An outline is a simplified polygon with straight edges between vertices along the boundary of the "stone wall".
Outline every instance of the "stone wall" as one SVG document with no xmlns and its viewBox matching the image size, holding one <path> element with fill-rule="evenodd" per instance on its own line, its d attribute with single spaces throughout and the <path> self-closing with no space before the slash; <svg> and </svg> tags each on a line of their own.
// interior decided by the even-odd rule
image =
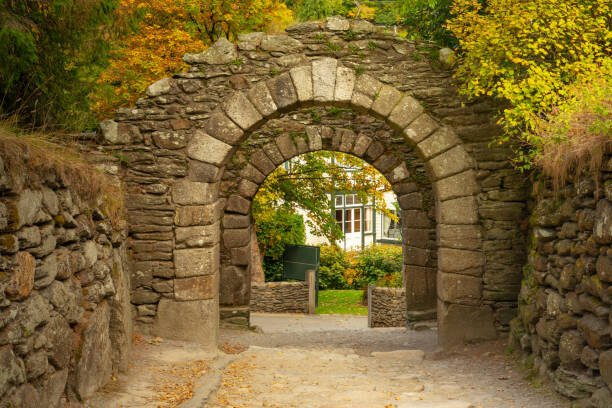
<svg viewBox="0 0 612 408">
<path fill-rule="evenodd" d="M 517 346 L 529 355 L 536 371 L 552 380 L 558 392 L 573 399 L 583 400 L 584 406 L 601 408 L 612 406 L 612 305 L 612 156 L 608 156 L 596 181 L 592 176 L 584 176 L 555 194 L 540 181 L 532 213 L 532 244 L 519 299 L 519 317 L 512 322 L 511 338 Z"/>
<path fill-rule="evenodd" d="M 125 240 L 128 234 L 120 221 L 112 222 L 99 207 L 81 199 L 77 193 L 63 182 L 62 176 L 50 171 L 36 177 L 42 179 L 37 187 L 31 181 L 32 175 L 25 172 L 16 175 L 24 188 L 17 188 L 9 174 L 0 156 L 0 407 L 58 407 L 62 398 L 69 400 L 83 400 L 109 381 L 114 372 L 126 369 L 132 334 L 132 324 Z"/>
<path fill-rule="evenodd" d="M 282 313 L 308 313 L 309 288 L 307 282 L 268 282 L 261 284 L 254 284 L 251 286 L 250 311 L 255 312 Z"/>
<path fill-rule="evenodd" d="M 152 84 L 134 108 L 120 110 L 114 119 L 103 122 L 99 150 L 120 158 L 124 166 L 133 257 L 132 302 L 138 306 L 136 319 L 142 330 L 150 330 L 159 335 L 216 344 L 220 303 L 222 315 L 248 325 L 250 286 L 249 244 L 251 200 L 265 176 L 284 161 L 300 153 L 325 149 L 349 152 L 372 163 L 389 180 L 399 197 L 402 210 L 405 263 L 412 274 L 406 283 L 408 303 L 420 311 L 437 306 L 441 341 L 448 344 L 495 337 L 498 331 L 506 330 L 515 310 L 525 252 L 525 179 L 511 168 L 508 148 L 491 143 L 499 133 L 493 115 L 498 109 L 487 100 L 463 101 L 453 86 L 451 71 L 439 65 L 436 46 L 401 39 L 367 22 L 331 18 L 325 21 L 302 23 L 288 28 L 286 34 L 249 33 L 240 36 L 237 46 L 223 39 L 201 53 L 184 56 L 190 70 Z"/>
<path fill-rule="evenodd" d="M 368 289 L 368 327 L 406 327 L 407 317 L 405 289 L 369 286 Z"/>
</svg>

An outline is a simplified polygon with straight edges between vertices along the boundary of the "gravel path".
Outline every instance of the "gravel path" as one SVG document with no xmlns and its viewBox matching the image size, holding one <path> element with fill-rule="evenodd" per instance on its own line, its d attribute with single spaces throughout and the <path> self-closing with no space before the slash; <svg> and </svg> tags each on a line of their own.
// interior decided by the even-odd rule
<svg viewBox="0 0 612 408">
<path fill-rule="evenodd" d="M 447 408 L 556 408 L 569 407 L 569 402 L 560 398 L 545 386 L 537 388 L 525 380 L 514 359 L 505 355 L 503 341 L 475 345 L 444 353 L 436 352 L 436 325 L 419 325 L 419 330 L 395 329 L 368 329 L 366 317 L 339 316 L 267 315 L 254 313 L 251 321 L 260 329 L 252 332 L 229 330 L 222 331 L 221 340 L 227 349 L 240 350 L 247 347 L 225 370 L 220 387 L 207 406 L 215 408 L 226 407 L 339 408 L 348 407 Z"/>
</svg>

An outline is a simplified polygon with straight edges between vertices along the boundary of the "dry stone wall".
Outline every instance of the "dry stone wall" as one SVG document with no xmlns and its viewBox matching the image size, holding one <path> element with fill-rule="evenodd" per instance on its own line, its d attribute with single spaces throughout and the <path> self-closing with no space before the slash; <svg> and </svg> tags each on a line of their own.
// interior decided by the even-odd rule
<svg viewBox="0 0 612 408">
<path fill-rule="evenodd" d="M 530 356 L 529 361 L 538 373 L 551 379 L 558 392 L 573 399 L 582 400 L 583 406 L 604 408 L 612 406 L 612 169 L 612 157 L 608 155 L 597 178 L 583 176 L 557 193 L 553 192 L 541 181 L 535 200 L 531 218 L 532 245 L 519 298 L 519 317 L 512 322 L 511 338 L 517 346 Z"/>
<path fill-rule="evenodd" d="M 251 288 L 250 305 L 250 311 L 255 312 L 280 313 L 308 313 L 309 289 L 307 282 L 269 282 L 260 284 L 253 284 Z"/>
<path fill-rule="evenodd" d="M 127 269 L 126 243 L 127 231 L 118 223 L 111 222 L 98 207 L 85 202 L 55 174 L 45 174 L 39 187 L 29 184 L 26 189 L 16 188 L 0 156 L 0 407 L 59 407 L 62 401 L 83 400 L 109 381 L 113 373 L 126 369 L 131 341 L 132 316 L 129 302 L 130 290 Z M 20 174 L 21 180 L 29 180 L 29 174 Z"/>
<path fill-rule="evenodd" d="M 133 256 L 132 301 L 137 307 L 137 322 L 142 330 L 153 330 L 157 335 L 194 339 L 215 345 L 218 324 L 219 284 L 222 289 L 222 315 L 248 323 L 250 265 L 230 263 L 247 256 L 250 224 L 250 198 L 270 167 L 278 165 L 308 144 L 308 149 L 317 150 L 323 147 L 357 149 L 362 118 L 379 120 L 392 129 L 393 146 L 373 143 L 373 136 L 365 138 L 374 163 L 401 193 L 406 209 L 402 215 L 407 222 L 404 233 L 406 262 L 420 278 L 408 281 L 407 299 L 424 299 L 436 288 L 440 338 L 448 344 L 492 337 L 506 329 L 515 309 L 524 258 L 525 178 L 515 173 L 508 162 L 510 151 L 491 142 L 499 132 L 492 117 L 497 108 L 485 100 L 463 101 L 452 85 L 451 73 L 437 62 L 438 48 L 400 39 L 366 22 L 333 18 L 291 26 L 283 35 L 241 34 L 237 47 L 222 39 L 203 53 L 184 56 L 191 69 L 151 85 L 133 109 L 120 109 L 115 119 L 103 122 L 100 151 L 119 157 L 124 166 Z M 306 139 L 290 137 L 291 130 L 282 128 L 274 144 L 267 143 L 243 169 L 241 183 L 233 190 L 225 186 L 233 159 L 242 160 L 240 150 L 261 127 L 278 117 L 288 126 L 291 115 L 309 107 L 350 108 L 356 116 L 335 127 L 353 132 L 336 132 L 331 136 L 311 132 Z M 434 197 L 424 218 L 425 208 L 409 209 L 427 197 L 419 190 L 401 190 L 416 168 L 410 160 L 396 163 L 392 148 L 402 143 L 412 147 L 426 170 L 422 180 Z M 431 304 L 420 304 L 420 311 Z"/>
<path fill-rule="evenodd" d="M 402 327 L 406 326 L 407 320 L 407 314 L 405 289 L 401 288 L 391 288 L 370 286 L 368 289 L 368 327 Z"/>
</svg>

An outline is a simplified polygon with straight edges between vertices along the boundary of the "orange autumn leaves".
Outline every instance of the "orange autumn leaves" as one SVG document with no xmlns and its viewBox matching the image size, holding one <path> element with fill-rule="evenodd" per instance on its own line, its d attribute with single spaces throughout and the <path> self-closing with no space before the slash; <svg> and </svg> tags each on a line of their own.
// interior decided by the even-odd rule
<svg viewBox="0 0 612 408">
<path fill-rule="evenodd" d="M 112 43 L 113 49 L 109 63 L 98 79 L 98 89 L 90 96 L 94 112 L 100 117 L 108 117 L 119 107 L 133 105 L 149 84 L 187 68 L 182 59 L 183 54 L 200 52 L 219 37 L 223 36 L 233 41 L 241 31 L 280 31 L 293 20 L 292 12 L 278 0 L 122 0 L 116 11 L 118 31 Z"/>
</svg>

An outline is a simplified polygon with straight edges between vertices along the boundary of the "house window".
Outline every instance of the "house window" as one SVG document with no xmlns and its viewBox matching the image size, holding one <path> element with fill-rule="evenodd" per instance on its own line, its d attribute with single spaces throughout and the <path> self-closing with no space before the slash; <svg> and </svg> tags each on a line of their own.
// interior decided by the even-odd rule
<svg viewBox="0 0 612 408">
<path fill-rule="evenodd" d="M 364 211 L 364 233 L 368 233 L 372 232 L 372 208 L 365 208 Z"/>
<path fill-rule="evenodd" d="M 354 208 L 353 211 L 353 222 L 354 220 L 353 227 L 353 231 L 356 232 L 361 232 L 361 208 Z"/>
<path fill-rule="evenodd" d="M 347 194 L 345 200 L 346 206 L 353 205 L 359 205 L 361 204 L 361 200 L 359 198 L 356 194 Z"/>
<path fill-rule="evenodd" d="M 394 221 L 389 217 L 383 214 L 382 217 L 382 237 L 384 238 L 397 240 L 401 239 L 401 227 L 399 222 Z M 394 210 L 390 211 L 397 216 L 399 214 Z"/>
<path fill-rule="evenodd" d="M 335 216 L 336 222 L 342 231 L 343 229 L 343 210 L 336 210 L 335 212 Z"/>
<path fill-rule="evenodd" d="M 346 210 L 345 211 L 345 220 L 344 218 L 345 224 L 345 228 L 344 232 L 347 233 L 351 233 L 352 231 L 352 209 L 348 209 Z"/>
<path fill-rule="evenodd" d="M 343 205 L 343 200 L 344 196 L 342 195 L 336 195 L 335 198 L 335 206 L 338 207 L 344 206 Z"/>
</svg>

